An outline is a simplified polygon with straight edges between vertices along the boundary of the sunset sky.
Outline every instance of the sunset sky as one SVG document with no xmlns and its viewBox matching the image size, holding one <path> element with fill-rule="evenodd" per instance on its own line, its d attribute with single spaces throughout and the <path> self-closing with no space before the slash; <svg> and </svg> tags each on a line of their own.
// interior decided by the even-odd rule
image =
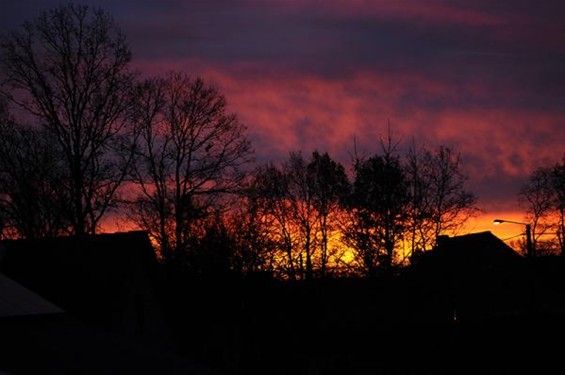
<svg viewBox="0 0 565 375">
<path fill-rule="evenodd" d="M 366 153 L 378 152 L 378 138 L 385 135 L 389 120 L 394 134 L 407 147 L 413 140 L 417 145 L 453 147 L 463 155 L 464 169 L 470 178 L 468 188 L 478 196 L 479 206 L 487 213 L 469 227 L 469 231 L 491 230 L 502 238 L 520 233 L 520 228 L 511 225 L 495 227 L 490 224 L 495 217 L 519 221 L 525 218 L 517 203 L 517 192 L 534 168 L 561 161 L 565 151 L 565 2 L 549 0 L 269 0 L 112 0 L 76 3 L 96 4 L 111 13 L 126 35 L 133 52 L 133 67 L 146 75 L 162 75 L 174 69 L 199 76 L 216 85 L 226 96 L 230 107 L 247 126 L 259 162 L 284 160 L 290 151 L 328 151 L 332 157 L 348 165 L 355 136 L 360 150 Z M 16 28 L 24 21 L 61 2 L 49 0 L 6 0 L 0 6 L 0 33 Z"/>
</svg>

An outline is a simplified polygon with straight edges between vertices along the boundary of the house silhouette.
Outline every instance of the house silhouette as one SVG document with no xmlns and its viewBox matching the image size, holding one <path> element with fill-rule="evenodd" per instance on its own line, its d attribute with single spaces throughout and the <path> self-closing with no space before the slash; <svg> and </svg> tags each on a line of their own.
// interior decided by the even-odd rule
<svg viewBox="0 0 565 375">
<path fill-rule="evenodd" d="M 451 373 L 522 373 L 526 368 L 535 373 L 549 373 L 549 369 L 561 368 L 561 345 L 557 344 L 565 333 L 563 302 L 563 288 L 549 284 L 548 280 L 564 279 L 555 276 L 563 271 L 563 267 L 548 259 L 527 258 L 519 254 L 489 231 L 458 236 L 438 238 L 436 247 L 415 260 L 407 275 L 405 285 L 409 302 L 407 320 L 412 324 L 408 329 L 407 340 L 415 347 L 426 348 L 419 353 L 419 360 L 430 363 Z M 542 264 L 552 262 L 552 267 Z"/>
<path fill-rule="evenodd" d="M 410 275 L 414 282 L 414 302 L 420 304 L 416 309 L 419 318 L 442 322 L 468 320 L 474 321 L 504 316 L 524 315 L 528 312 L 529 294 L 528 264 L 526 259 L 489 231 L 451 237 L 440 236 L 434 249 L 421 255 L 414 263 Z"/>
<path fill-rule="evenodd" d="M 63 237 L 33 240 L 10 240 L 0 242 L 0 249 L 4 253 L 0 265 L 0 272 L 14 280 L 64 310 L 70 315 L 88 325 L 102 328 L 112 332 L 134 336 L 154 343 L 166 340 L 163 336 L 166 330 L 161 303 L 158 292 L 159 278 L 157 261 L 147 233 L 142 231 L 127 232 L 79 237 Z"/>
<path fill-rule="evenodd" d="M 216 373 L 193 362 L 179 359 L 170 338 L 164 307 L 161 299 L 159 266 L 147 233 L 142 231 L 128 232 L 77 237 L 66 237 L 31 240 L 6 240 L 0 242 L 0 302 L 8 301 L 11 305 L 0 307 L 0 341 L 0 372 L 15 373 L 71 374 L 107 374 L 126 373 L 147 374 L 164 373 L 209 374 Z"/>
</svg>

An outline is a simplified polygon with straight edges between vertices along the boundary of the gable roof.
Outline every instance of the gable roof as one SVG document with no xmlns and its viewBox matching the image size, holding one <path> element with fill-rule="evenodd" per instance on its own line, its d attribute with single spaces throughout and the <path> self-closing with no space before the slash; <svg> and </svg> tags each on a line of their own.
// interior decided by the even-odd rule
<svg viewBox="0 0 565 375">
<path fill-rule="evenodd" d="M 0 318 L 10 316 L 37 315 L 62 313 L 63 310 L 4 275 L 0 273 Z"/>
<path fill-rule="evenodd" d="M 477 266 L 487 264 L 494 266 L 498 266 L 509 263 L 523 262 L 524 257 L 519 254 L 508 245 L 489 231 L 481 232 L 452 237 L 444 236 L 440 236 L 437 241 L 437 245 L 434 251 L 436 257 L 448 259 L 455 263 L 467 266 Z"/>
<path fill-rule="evenodd" d="M 409 275 L 415 298 L 421 305 L 419 312 L 425 317 L 436 316 L 448 319 L 455 313 L 468 319 L 480 319 L 502 315 L 523 314 L 526 310 L 529 290 L 528 267 L 527 260 L 489 231 L 458 236 L 438 238 L 436 248 L 422 255 L 411 268 Z"/>
<path fill-rule="evenodd" d="M 412 268 L 417 273 L 428 274 L 434 278 L 455 278 L 460 280 L 466 277 L 479 278 L 499 279 L 509 272 L 523 271 L 526 266 L 526 259 L 489 231 L 474 233 L 454 237 L 442 236 L 437 239 L 437 244 L 434 249 L 423 254 L 417 258 Z"/>
</svg>

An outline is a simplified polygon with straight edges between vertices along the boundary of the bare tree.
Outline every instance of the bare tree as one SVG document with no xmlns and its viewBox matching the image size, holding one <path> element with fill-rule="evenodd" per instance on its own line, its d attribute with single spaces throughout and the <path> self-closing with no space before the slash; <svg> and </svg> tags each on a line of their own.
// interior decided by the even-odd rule
<svg viewBox="0 0 565 375">
<path fill-rule="evenodd" d="M 317 246 L 318 232 L 317 219 L 318 213 L 314 205 L 314 197 L 312 175 L 308 173 L 307 163 L 301 153 L 291 153 L 290 158 L 283 168 L 283 173 L 285 173 L 289 181 L 286 193 L 286 199 L 290 205 L 289 214 L 294 227 L 299 233 L 298 237 L 301 243 L 300 250 L 298 254 L 299 265 L 303 279 L 312 279 L 314 275 L 314 259 Z"/>
<path fill-rule="evenodd" d="M 476 203 L 476 197 L 464 188 L 467 178 L 463 173 L 461 165 L 461 156 L 449 148 L 440 146 L 435 150 L 422 149 L 417 151 L 414 147 L 409 151 L 406 166 L 407 177 L 409 181 L 411 201 L 409 210 L 411 245 L 414 253 L 430 249 L 435 243 L 438 236 L 444 234 L 454 234 L 458 232 L 469 218 L 479 213 Z"/>
<path fill-rule="evenodd" d="M 327 153 L 322 155 L 315 151 L 310 159 L 305 159 L 300 152 L 290 153 L 289 159 L 279 168 L 271 164 L 258 169 L 255 174 L 254 187 L 257 198 L 256 202 L 261 216 L 272 229 L 271 236 L 278 244 L 278 270 L 285 277 L 305 280 L 327 275 L 329 263 L 337 264 L 338 251 L 329 243 L 330 236 L 337 232 L 337 217 L 340 211 L 340 201 L 349 189 L 349 183 L 343 167 L 331 159 Z"/>
<path fill-rule="evenodd" d="M 245 135 L 245 126 L 239 122 L 235 114 L 228 112 L 226 100 L 214 87 L 205 84 L 202 79 L 194 79 L 179 73 L 171 73 L 164 79 L 154 79 L 143 82 L 137 89 L 136 97 L 138 142 L 135 148 L 134 179 L 141 192 L 135 201 L 132 217 L 140 226 L 148 230 L 158 242 L 165 261 L 169 262 L 189 251 L 190 243 L 199 229 L 195 224 L 217 200 L 223 194 L 233 192 L 239 188 L 241 167 L 251 160 L 252 152 L 250 144 Z"/>
<path fill-rule="evenodd" d="M 337 231 L 337 223 L 342 211 L 342 205 L 343 201 L 350 191 L 350 184 L 344 169 L 342 165 L 331 159 L 328 153 L 320 154 L 316 151 L 312 154 L 312 158 L 308 165 L 309 184 L 313 198 L 313 204 L 317 214 L 317 225 L 319 229 L 319 233 L 321 237 L 319 241 L 319 264 L 321 277 L 326 276 L 328 264 L 333 255 L 329 243 L 329 239 L 331 234 Z"/>
<path fill-rule="evenodd" d="M 525 205 L 527 212 L 527 220 L 531 223 L 533 248 L 538 253 L 548 252 L 546 253 L 559 252 L 565 255 L 565 247 L 564 243 L 565 233 L 565 160 L 561 163 L 557 163 L 552 166 L 539 168 L 532 173 L 528 181 L 522 188 L 519 194 L 519 200 L 524 207 Z"/>
<path fill-rule="evenodd" d="M 66 209 L 74 234 L 94 233 L 100 219 L 114 203 L 115 193 L 125 177 L 124 159 L 118 152 L 122 143 L 126 138 L 126 114 L 129 107 L 129 92 L 133 76 L 126 70 L 131 56 L 124 38 L 109 14 L 99 9 L 70 4 L 46 11 L 33 21 L 25 23 L 21 29 L 5 36 L 0 44 L 1 62 L 7 77 L 4 93 L 21 108 L 37 118 L 38 122 L 54 136 L 59 147 L 67 179 L 59 188 L 65 191 L 69 198 Z"/>
<path fill-rule="evenodd" d="M 528 182 L 520 189 L 519 198 L 521 204 L 527 208 L 527 221 L 531 222 L 532 236 L 532 244 L 534 251 L 538 248 L 538 242 L 541 236 L 551 229 L 551 215 L 553 211 L 554 203 L 554 193 L 551 181 L 551 172 L 550 168 L 540 168 L 532 173 Z"/>
<path fill-rule="evenodd" d="M 554 166 L 552 170 L 552 174 L 553 186 L 555 190 L 555 206 L 557 219 L 555 223 L 555 229 L 556 235 L 560 249 L 560 254 L 565 257 L 565 156 L 561 163 Z"/>
<path fill-rule="evenodd" d="M 62 202 L 66 199 L 58 189 L 63 178 L 60 163 L 52 143 L 52 137 L 43 130 L 24 126 L 15 122 L 9 115 L 5 103 L 0 103 L 0 209 L 2 220 L 0 231 L 6 237 L 38 238 L 57 235 L 67 231 L 69 223 L 65 221 L 62 209 Z"/>
<path fill-rule="evenodd" d="M 273 269 L 279 277 L 295 279 L 302 275 L 299 260 L 299 249 L 300 237 L 297 232 L 291 213 L 293 208 L 288 198 L 290 181 L 286 173 L 272 164 L 267 164 L 256 169 L 253 175 L 252 185 L 249 190 L 250 195 L 257 206 L 258 214 L 261 219 L 261 226 L 266 234 L 273 242 L 276 248 L 272 263 Z"/>
</svg>

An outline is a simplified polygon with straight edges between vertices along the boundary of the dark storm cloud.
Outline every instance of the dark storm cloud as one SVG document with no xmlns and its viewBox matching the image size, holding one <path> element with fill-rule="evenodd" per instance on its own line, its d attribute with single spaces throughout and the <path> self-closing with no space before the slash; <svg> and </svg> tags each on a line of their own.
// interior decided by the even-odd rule
<svg viewBox="0 0 565 375">
<path fill-rule="evenodd" d="M 561 105 L 565 94 L 565 47 L 565 23 L 559 22 L 561 7 L 556 5 L 536 6 L 529 2 L 472 2 L 464 1 L 453 3 L 484 16 L 486 21 L 459 23 L 447 19 L 411 16 L 401 12 L 380 14 L 378 6 L 365 14 L 342 14 L 340 6 L 331 12 L 315 2 L 306 2 L 300 6 L 285 6 L 285 2 L 217 1 L 173 1 L 164 7 L 158 2 L 142 2 L 135 7 L 109 5 L 122 21 L 132 44 L 135 56 L 141 59 L 163 59 L 176 60 L 193 58 L 226 67 L 246 62 L 267 66 L 269 70 L 290 71 L 330 78 L 344 78 L 360 69 L 391 75 L 415 73 L 460 88 L 458 97 L 418 99 L 418 93 L 406 98 L 403 105 L 414 106 L 430 105 L 436 107 L 499 105 L 520 107 L 527 106 L 546 108 Z M 468 90 L 481 81 L 484 91 L 480 96 Z M 445 2 L 430 2 L 431 6 Z"/>
<path fill-rule="evenodd" d="M 197 58 L 211 63 L 227 65 L 242 62 L 252 62 L 323 76 L 344 76 L 359 69 L 369 69 L 384 74 L 403 74 L 414 71 L 438 80 L 465 83 L 480 79 L 495 86 L 521 87 L 521 83 L 536 89 L 551 83 L 555 90 L 562 86 L 565 56 L 565 24 L 559 16 L 565 15 L 561 2 L 519 1 L 426 1 L 426 13 L 417 12 L 423 2 L 398 1 L 391 12 L 388 1 L 363 2 L 327 1 L 328 7 L 317 1 L 256 1 L 234 0 L 164 1 L 103 1 L 95 2 L 114 15 L 126 32 L 136 58 L 175 59 Z M 4 5 L 3 25 L 14 26 L 19 17 L 22 21 L 29 14 L 58 3 L 54 1 L 25 1 Z M 461 21 L 449 19 L 455 12 L 475 12 Z"/>
</svg>

